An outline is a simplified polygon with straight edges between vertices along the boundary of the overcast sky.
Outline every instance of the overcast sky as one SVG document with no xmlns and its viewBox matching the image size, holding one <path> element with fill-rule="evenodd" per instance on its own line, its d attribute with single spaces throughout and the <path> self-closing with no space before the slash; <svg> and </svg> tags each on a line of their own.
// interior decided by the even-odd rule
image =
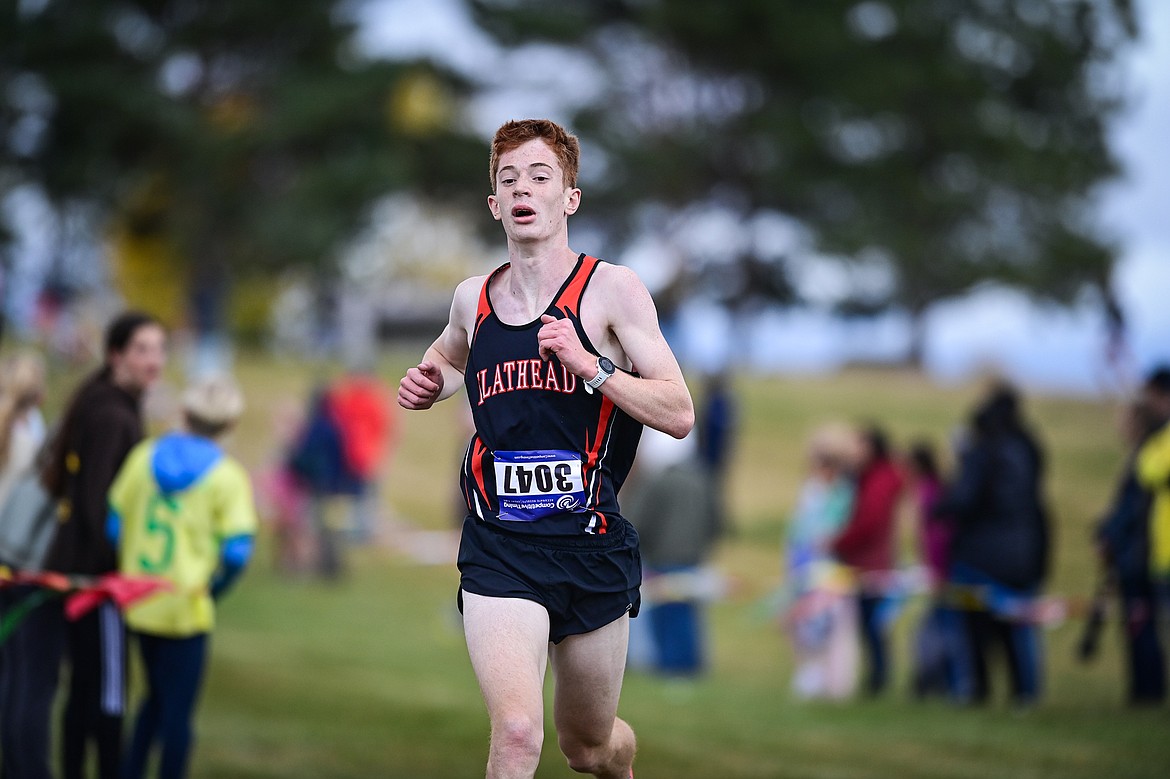
<svg viewBox="0 0 1170 779">
<path fill-rule="evenodd" d="M 1119 292 L 1133 312 L 1135 345 L 1146 363 L 1155 359 L 1170 360 L 1170 149 L 1170 4 L 1162 0 L 1142 0 L 1138 5 L 1142 18 L 1143 37 L 1130 59 L 1130 81 L 1134 96 L 1133 110 L 1117 124 L 1114 143 L 1127 167 L 1126 178 L 1110 189 L 1105 208 L 1106 223 L 1117 227 L 1125 246 L 1117 277 Z"/>
</svg>

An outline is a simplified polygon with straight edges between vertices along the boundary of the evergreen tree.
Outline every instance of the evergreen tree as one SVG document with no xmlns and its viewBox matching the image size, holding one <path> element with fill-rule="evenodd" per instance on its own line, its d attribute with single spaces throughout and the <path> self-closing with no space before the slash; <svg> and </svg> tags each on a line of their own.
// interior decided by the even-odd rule
<svg viewBox="0 0 1170 779">
<path fill-rule="evenodd" d="M 473 6 L 481 26 L 507 45 L 550 40 L 592 57 L 607 86 L 573 118 L 573 126 L 604 159 L 604 175 L 589 183 L 590 211 L 626 233 L 639 229 L 647 204 L 676 209 L 695 202 L 716 203 L 739 212 L 745 221 L 770 210 L 796 217 L 813 231 L 821 251 L 890 268 L 895 282 L 881 300 L 851 301 L 853 310 L 898 305 L 918 316 L 933 300 L 962 293 L 982 280 L 995 279 L 1050 299 L 1069 301 L 1088 285 L 1106 288 L 1116 249 L 1093 217 L 1096 189 L 1120 171 L 1107 142 L 1108 123 L 1123 103 L 1114 58 L 1137 34 L 1127 0 L 819 0 L 815 2 L 668 0 L 567 0 L 554 5 L 526 0 L 474 0 Z"/>
<path fill-rule="evenodd" d="M 141 237 L 144 245 L 168 245 L 150 261 L 180 264 L 203 314 L 195 323 L 210 327 L 217 323 L 227 280 L 297 265 L 327 269 L 340 245 L 368 215 L 366 206 L 381 194 L 407 188 L 431 196 L 466 196 L 482 167 L 484 144 L 457 130 L 455 118 L 468 86 L 447 72 L 426 63 L 393 63 L 363 59 L 352 47 L 352 26 L 337 3 L 319 0 L 276 4 L 262 0 L 29 0 L 4 4 L 0 14 L 0 77 L 6 98 L 0 108 L 0 188 L 33 182 L 59 207 L 84 201 L 123 242 Z"/>
</svg>

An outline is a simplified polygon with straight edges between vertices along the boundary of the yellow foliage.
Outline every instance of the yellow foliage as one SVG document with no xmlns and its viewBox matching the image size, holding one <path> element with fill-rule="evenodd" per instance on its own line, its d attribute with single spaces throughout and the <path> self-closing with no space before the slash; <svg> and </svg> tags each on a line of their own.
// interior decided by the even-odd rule
<svg viewBox="0 0 1170 779">
<path fill-rule="evenodd" d="M 173 244 L 163 235 L 135 235 L 123 225 L 114 230 L 108 245 L 115 286 L 129 307 L 143 310 L 153 314 L 169 328 L 180 327 L 186 321 L 186 270 Z"/>
<path fill-rule="evenodd" d="M 404 135 L 424 136 L 443 127 L 450 121 L 453 110 L 451 97 L 438 79 L 429 73 L 417 72 L 405 76 L 399 80 L 390 94 L 386 106 L 388 123 Z"/>
<path fill-rule="evenodd" d="M 276 296 L 280 281 L 272 277 L 256 277 L 240 280 L 233 284 L 229 306 L 229 328 L 237 338 L 250 343 L 260 343 L 268 333 L 270 326 L 272 301 Z"/>
<path fill-rule="evenodd" d="M 255 123 L 259 114 L 255 101 L 248 95 L 237 93 L 227 95 L 210 106 L 208 115 L 212 125 L 225 133 L 230 134 L 244 130 Z"/>
<path fill-rule="evenodd" d="M 162 234 L 136 235 L 126 227 L 119 227 L 112 232 L 108 246 L 115 287 L 129 307 L 146 311 L 158 317 L 169 329 L 182 329 L 188 322 L 188 270 L 173 244 Z M 272 300 L 277 293 L 278 279 L 259 277 L 232 283 L 228 308 L 228 327 L 236 336 L 258 343 L 268 331 Z"/>
</svg>

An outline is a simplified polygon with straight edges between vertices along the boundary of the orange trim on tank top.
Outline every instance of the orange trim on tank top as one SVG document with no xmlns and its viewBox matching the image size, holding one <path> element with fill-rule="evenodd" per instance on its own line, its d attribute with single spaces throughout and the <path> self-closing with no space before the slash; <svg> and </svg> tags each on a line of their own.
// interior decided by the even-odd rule
<svg viewBox="0 0 1170 779">
<path fill-rule="evenodd" d="M 598 259 L 589 255 L 585 255 L 571 280 L 554 302 L 554 307 L 579 318 L 580 314 L 580 305 L 585 286 L 588 282 L 595 267 L 599 263 Z"/>
<path fill-rule="evenodd" d="M 489 509 L 492 509 L 491 502 L 489 498 L 486 489 L 483 471 L 483 456 L 487 451 L 486 447 L 477 435 L 474 443 L 472 465 L 472 472 L 480 491 Z"/>
</svg>

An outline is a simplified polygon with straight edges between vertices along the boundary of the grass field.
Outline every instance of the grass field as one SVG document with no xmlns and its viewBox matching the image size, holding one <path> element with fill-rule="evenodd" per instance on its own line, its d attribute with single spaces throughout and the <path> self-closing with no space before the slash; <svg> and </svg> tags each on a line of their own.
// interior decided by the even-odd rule
<svg viewBox="0 0 1170 779">
<path fill-rule="evenodd" d="M 828 378 L 739 378 L 743 433 L 730 484 L 735 533 L 720 548 L 716 564 L 735 584 L 730 596 L 709 609 L 712 665 L 708 676 L 692 684 L 628 673 L 621 711 L 639 733 L 638 779 L 894 777 L 1165 777 L 1170 766 L 1167 710 L 1131 711 L 1122 705 L 1122 669 L 1116 632 L 1111 631 L 1095 664 L 1077 664 L 1073 651 L 1080 625 L 1072 621 L 1047 633 L 1048 693 L 1036 709 L 1017 713 L 1000 696 L 978 711 L 911 701 L 907 692 L 908 635 L 917 614 L 912 606 L 901 618 L 895 644 L 896 685 L 884 699 L 836 705 L 796 703 L 787 692 L 792 659 L 766 604 L 779 580 L 779 539 L 801 475 L 804 442 L 810 429 L 827 419 L 882 421 L 899 444 L 922 434 L 942 445 L 979 391 L 976 385 L 940 388 L 909 372 L 858 369 Z M 384 547 L 354 549 L 352 576 L 337 585 L 283 579 L 274 571 L 266 538 L 258 560 L 222 608 L 199 717 L 194 776 L 221 779 L 252 777 L 481 777 L 487 742 L 487 720 L 468 664 L 454 605 L 457 576 L 453 563 L 428 565 Z M 1106 403 L 1032 397 L 1026 406 L 1050 452 L 1057 549 L 1051 591 L 1084 598 L 1092 590 L 1095 570 L 1087 539 L 1090 527 L 1108 500 L 1122 453 L 1113 432 L 1113 408 Z M 384 485 L 385 508 L 394 518 L 426 531 L 453 527 L 455 463 L 464 445 L 460 397 L 429 412 L 399 415 L 400 444 Z M 231 446 L 248 465 L 257 466 L 270 457 L 271 409 L 305 395 L 314 373 L 301 365 L 253 356 L 239 365 L 251 408 Z M 548 733 L 539 777 L 572 777 Z M 392 383 L 413 353 L 388 356 L 379 370 Z"/>
</svg>

